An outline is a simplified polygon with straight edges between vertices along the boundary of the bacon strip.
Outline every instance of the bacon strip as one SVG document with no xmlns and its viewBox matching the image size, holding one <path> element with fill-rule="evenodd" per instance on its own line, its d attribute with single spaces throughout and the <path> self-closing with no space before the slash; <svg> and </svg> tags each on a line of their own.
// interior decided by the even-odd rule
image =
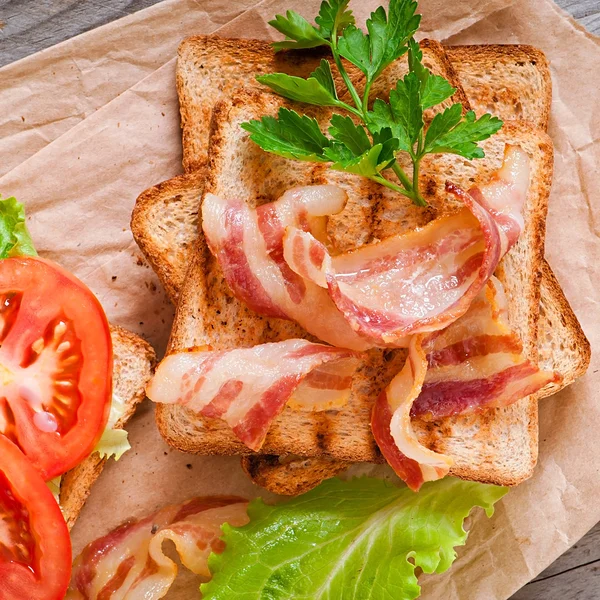
<svg viewBox="0 0 600 600">
<path fill-rule="evenodd" d="M 237 437 L 253 450 L 258 451 L 263 443 L 271 423 L 291 397 L 291 405 L 297 408 L 324 410 L 344 404 L 349 395 L 358 354 L 353 351 L 310 342 L 302 339 L 292 339 L 280 342 L 224 351 L 192 351 L 169 355 L 160 364 L 146 391 L 148 397 L 156 402 L 181 404 L 208 417 L 220 418 L 228 423 Z"/>
<path fill-rule="evenodd" d="M 254 209 L 241 200 L 226 200 L 208 193 L 202 202 L 202 226 L 209 248 L 218 261 L 226 281 L 235 296 L 256 312 L 268 316 L 296 321 L 310 333 L 330 344 L 359 351 L 369 348 L 369 343 L 354 332 L 325 290 L 293 273 L 283 256 L 283 238 L 286 227 L 295 227 L 302 231 L 309 231 L 318 239 L 325 240 L 327 216 L 341 212 L 346 202 L 346 194 L 336 186 L 324 185 L 294 188 L 285 193 L 279 200 Z"/>
<path fill-rule="evenodd" d="M 476 412 L 491 408 L 507 406 L 537 391 L 550 382 L 560 381 L 558 373 L 541 371 L 523 356 L 522 344 L 517 334 L 508 326 L 507 303 L 502 286 L 493 276 L 474 301 L 466 314 L 443 331 L 414 336 L 409 347 L 409 356 L 403 369 L 379 397 L 372 412 L 372 431 L 381 450 L 390 465 L 412 490 L 417 491 L 424 482 L 441 478 L 447 474 L 452 464 L 451 458 L 431 451 L 420 444 L 411 426 L 411 417 L 431 419 Z"/>
<path fill-rule="evenodd" d="M 527 192 L 529 177 L 528 156 L 518 148 L 506 146 L 504 164 L 487 185 L 465 192 L 453 184 L 447 184 L 447 191 L 462 200 L 464 208 L 457 213 L 442 217 L 415 231 L 395 236 L 342 255 L 331 257 L 322 243 L 307 231 L 296 227 L 288 227 L 284 240 L 284 258 L 293 271 L 306 280 L 328 289 L 330 296 L 355 331 L 376 345 L 405 345 L 405 336 L 442 329 L 464 314 L 494 271 L 502 257 L 516 241 L 523 226 L 521 211 Z"/>
<path fill-rule="evenodd" d="M 233 526 L 242 526 L 248 522 L 246 500 L 236 497 L 207 497 L 193 499 L 181 505 L 169 506 L 140 521 L 130 520 L 100 539 L 87 545 L 74 562 L 70 586 L 65 600 L 151 600 L 165 597 L 177 574 L 177 565 L 163 553 L 163 543 L 168 540 L 174 543 L 182 564 L 206 581 L 211 577 L 207 562 L 211 552 L 221 553 L 225 547 L 221 541 L 221 526 L 226 522 Z"/>
</svg>

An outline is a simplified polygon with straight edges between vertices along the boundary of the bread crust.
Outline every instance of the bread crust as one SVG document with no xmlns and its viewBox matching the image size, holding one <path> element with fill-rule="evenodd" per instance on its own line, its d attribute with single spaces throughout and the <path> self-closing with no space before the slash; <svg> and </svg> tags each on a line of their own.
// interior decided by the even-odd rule
<svg viewBox="0 0 600 600">
<path fill-rule="evenodd" d="M 348 468 L 352 463 L 326 458 L 312 457 L 296 457 L 284 458 L 274 455 L 253 455 L 241 457 L 241 464 L 242 468 L 254 483 L 276 494 L 293 496 L 305 493 L 326 479 L 336 476 Z"/>
<path fill-rule="evenodd" d="M 591 360 L 591 346 L 577 318 L 548 262 L 544 259 L 541 266 L 541 289 L 540 312 L 538 339 L 539 363 L 541 368 L 559 372 L 562 376 L 562 381 L 548 384 L 537 393 L 536 398 L 541 399 L 554 394 L 572 383 L 586 372 Z"/>
<path fill-rule="evenodd" d="M 185 264 L 196 234 L 198 211 L 206 172 L 204 168 L 194 172 L 178 176 L 147 189 L 138 196 L 132 214 L 130 225 L 134 239 L 157 274 L 171 302 L 176 305 L 185 274 Z M 182 223 L 183 227 L 172 227 L 178 222 Z M 193 232 L 194 237 L 189 237 L 188 232 Z"/>
</svg>

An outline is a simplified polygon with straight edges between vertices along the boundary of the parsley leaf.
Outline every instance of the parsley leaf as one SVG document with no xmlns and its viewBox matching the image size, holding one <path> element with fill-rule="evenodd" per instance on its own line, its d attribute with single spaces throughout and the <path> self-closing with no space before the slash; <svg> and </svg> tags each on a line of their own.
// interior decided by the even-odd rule
<svg viewBox="0 0 600 600">
<path fill-rule="evenodd" d="M 256 76 L 257 81 L 266 85 L 277 93 L 287 98 L 298 101 L 320 106 L 347 106 L 339 101 L 329 62 L 323 59 L 319 66 L 307 79 L 282 73 L 274 73 Z"/>
<path fill-rule="evenodd" d="M 394 160 L 394 140 L 391 136 L 391 132 L 383 133 L 373 146 L 363 126 L 355 124 L 350 117 L 343 117 L 339 115 L 333 115 L 329 132 L 333 139 L 329 147 L 324 152 L 325 156 L 333 162 L 332 169 L 345 171 L 371 178 L 378 176 L 381 171 L 389 166 L 390 162 Z"/>
<path fill-rule="evenodd" d="M 271 507 L 259 499 L 250 502 L 248 509 L 250 522 L 242 527 L 223 526 L 224 552 L 210 555 L 208 563 L 213 579 L 201 586 L 203 600 L 282 600 L 290 598 L 297 600 L 329 599 L 412 600 L 420 595 L 416 569 L 429 574 L 446 572 L 457 557 L 455 547 L 465 545 L 468 536 L 463 523 L 476 506 L 483 508 L 488 517 L 492 516 L 495 504 L 508 492 L 506 488 L 449 478 L 425 484 L 418 494 L 375 478 L 361 478 L 348 481 L 330 479 L 308 493 Z M 474 515 L 472 526 L 476 527 L 484 515 Z"/>
<path fill-rule="evenodd" d="M 318 29 L 322 36 L 330 40 L 335 26 L 336 26 L 336 34 L 347 26 L 355 24 L 355 19 L 352 11 L 347 9 L 350 0 L 324 0 L 321 4 L 318 16 L 315 19 Z"/>
<path fill-rule="evenodd" d="M 385 128 L 389 128 L 398 141 L 400 150 L 411 153 L 423 127 L 423 110 L 420 100 L 420 81 L 414 73 L 408 73 L 405 77 L 397 82 L 396 88 L 391 91 L 389 104 L 380 99 L 376 100 L 373 106 L 373 110 L 367 116 L 367 122 L 372 132 L 378 132 Z"/>
<path fill-rule="evenodd" d="M 273 45 L 275 52 L 285 49 L 301 49 L 317 47 L 328 43 L 327 39 L 312 25 L 296 12 L 291 10 L 287 10 L 286 17 L 277 14 L 274 20 L 269 21 L 270 25 L 286 36 L 286 41 L 276 42 Z"/>
<path fill-rule="evenodd" d="M 257 76 L 258 81 L 266 85 L 274 91 L 283 96 L 290 99 L 319 106 L 335 106 L 339 104 L 337 97 L 332 94 L 330 90 L 323 86 L 319 80 L 314 77 L 310 77 L 306 79 L 281 73 L 276 73 Z"/>
<path fill-rule="evenodd" d="M 310 75 L 310 78 L 316 79 L 324 89 L 325 88 L 337 101 L 338 97 L 331 69 L 330 63 L 326 59 L 321 59 L 320 64 Z"/>
<path fill-rule="evenodd" d="M 415 74 L 421 83 L 420 88 L 421 103 L 424 110 L 430 108 L 439 104 L 453 95 L 456 90 L 450 84 L 444 77 L 432 74 L 422 63 L 423 54 L 417 42 L 412 38 L 409 43 L 409 51 L 408 55 L 409 71 Z"/>
<path fill-rule="evenodd" d="M 285 49 L 300 49 L 317 47 L 323 45 L 329 45 L 333 35 L 343 30 L 348 26 L 354 24 L 355 20 L 351 10 L 346 9 L 350 0 L 324 0 L 321 4 L 319 13 L 315 20 L 317 26 L 312 25 L 303 17 L 295 11 L 288 10 L 285 17 L 281 15 L 276 15 L 275 19 L 268 23 L 287 37 L 285 41 L 275 42 L 273 46 L 276 52 Z"/>
<path fill-rule="evenodd" d="M 371 57 L 369 36 L 354 25 L 350 25 L 344 31 L 338 42 L 338 50 L 340 55 L 356 66 L 364 73 L 368 75 L 371 71 Z"/>
<path fill-rule="evenodd" d="M 350 104 L 340 99 L 347 96 L 338 92 L 329 61 L 325 60 L 306 79 L 281 73 L 262 75 L 256 78 L 279 94 L 292 100 L 319 106 L 335 107 L 351 114 L 353 119 L 334 114 L 329 129 L 330 138 L 323 135 L 316 120 L 301 116 L 293 111 L 280 111 L 279 119 L 268 117 L 241 125 L 251 133 L 251 138 L 265 150 L 290 158 L 334 163 L 331 168 L 361 174 L 409 198 L 417 205 L 427 206 L 419 191 L 419 173 L 421 160 L 428 153 L 454 153 L 469 159 L 485 156 L 478 143 L 498 131 L 503 122 L 489 114 L 477 119 L 471 111 L 464 116 L 461 104 L 455 104 L 434 117 L 429 127 L 425 128 L 424 113 L 452 97 L 456 90 L 443 76 L 432 73 L 423 63 L 423 51 L 414 38 L 420 23 L 416 0 L 389 0 L 388 10 L 378 7 L 366 21 L 366 33 L 357 27 L 348 0 L 323 0 L 313 25 L 295 11 L 287 11 L 286 16 L 278 15 L 270 24 L 286 36 L 286 41 L 274 43 L 275 51 L 285 48 L 308 48 L 325 45 L 330 48 L 337 71 L 348 93 Z M 369 95 L 373 83 L 389 65 L 406 53 L 408 61 L 408 72 L 389 93 L 389 102 L 379 98 L 371 106 Z M 361 90 L 350 77 L 342 57 L 355 66 L 366 76 Z M 396 159 L 396 152 L 408 152 L 412 165 L 411 178 Z M 397 179 L 385 177 L 384 171 L 390 167 Z"/>
<path fill-rule="evenodd" d="M 364 127 L 355 124 L 350 117 L 344 117 L 340 115 L 333 115 L 331 121 L 331 126 L 328 131 L 334 140 L 341 142 L 349 148 L 355 156 L 360 155 L 371 148 L 371 143 L 365 131 Z"/>
<path fill-rule="evenodd" d="M 295 111 L 280 107 L 277 118 L 266 116 L 259 120 L 254 120 L 240 124 L 242 128 L 251 133 L 250 138 L 263 149 L 286 158 L 308 161 L 327 162 L 328 159 L 323 156 L 323 151 L 329 144 L 329 140 L 322 133 L 316 120 L 305 115 L 301 116 Z"/>
<path fill-rule="evenodd" d="M 340 143 L 333 142 L 329 148 L 325 151 L 326 157 L 334 163 L 331 166 L 332 169 L 360 175 L 364 177 L 371 178 L 378 176 L 380 171 L 384 168 L 379 159 L 382 149 L 381 144 L 377 144 L 358 156 L 354 155 L 348 147 Z"/>
<path fill-rule="evenodd" d="M 380 44 L 382 48 L 382 58 L 376 76 L 386 67 L 406 52 L 407 43 L 419 28 L 421 15 L 415 14 L 418 4 L 415 0 L 390 0 L 387 19 L 383 7 L 379 7 L 371 16 L 371 20 L 367 20 L 367 27 L 371 35 L 373 48 Z"/>
<path fill-rule="evenodd" d="M 389 127 L 385 127 L 380 130 L 372 134 L 373 142 L 375 144 L 382 144 L 382 150 L 379 157 L 380 163 L 386 163 L 386 168 L 390 167 L 395 161 L 395 154 L 398 149 L 399 151 L 399 140 L 393 136 L 391 129 Z"/>
<path fill-rule="evenodd" d="M 338 43 L 339 54 L 359 68 L 367 76 L 367 82 L 371 82 L 392 62 L 404 54 L 407 50 L 407 44 L 418 28 L 420 21 L 420 15 L 414 15 L 418 3 L 414 0 L 390 0 L 388 16 L 382 6 L 378 8 L 366 22 L 368 34 L 364 34 L 361 30 L 352 25 L 345 29 Z"/>
<path fill-rule="evenodd" d="M 501 128 L 503 124 L 501 120 L 488 114 L 476 119 L 474 111 L 468 111 L 463 120 L 461 104 L 455 104 L 434 117 L 425 135 L 424 153 L 453 153 L 468 159 L 483 158 L 485 155 L 482 149 L 478 147 L 477 142 L 487 139 Z"/>
<path fill-rule="evenodd" d="M 424 110 L 435 106 L 439 104 L 452 96 L 456 90 L 443 76 L 433 75 L 428 71 L 429 75 L 426 77 L 425 82 L 421 84 L 421 105 Z"/>
</svg>

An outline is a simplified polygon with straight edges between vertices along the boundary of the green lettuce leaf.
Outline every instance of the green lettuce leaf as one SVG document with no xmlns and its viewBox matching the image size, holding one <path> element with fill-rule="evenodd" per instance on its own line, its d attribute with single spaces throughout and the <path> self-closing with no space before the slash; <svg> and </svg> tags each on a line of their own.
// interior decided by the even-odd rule
<svg viewBox="0 0 600 600">
<path fill-rule="evenodd" d="M 94 451 L 99 453 L 101 458 L 113 458 L 118 461 L 124 453 L 130 449 L 131 447 L 128 440 L 128 432 L 123 429 L 106 428 L 95 448 Z"/>
<path fill-rule="evenodd" d="M 210 555 L 211 581 L 201 586 L 203 600 L 256 600 L 260 599 L 329 600 L 410 600 L 419 596 L 420 590 L 415 572 L 417 567 L 426 573 L 441 573 L 448 569 L 456 557 L 455 547 L 466 544 L 467 535 L 462 524 L 474 507 L 482 507 L 490 517 L 495 503 L 508 492 L 506 488 L 448 478 L 424 485 L 417 495 L 405 487 L 400 488 L 379 479 L 363 478 L 344 482 L 338 479 L 329 480 L 310 492 L 283 504 L 268 506 L 258 499 L 249 504 L 250 523 L 238 529 L 224 524 L 222 540 L 227 544 L 224 553 Z"/>
<path fill-rule="evenodd" d="M 3 200 L 0 195 L 0 258 L 5 258 L 26 255 L 37 255 L 32 240 L 25 223 L 25 213 L 23 204 L 19 203 L 15 197 L 10 197 Z"/>
<path fill-rule="evenodd" d="M 128 434 L 126 430 L 115 428 L 116 423 L 120 420 L 125 413 L 126 407 L 124 401 L 117 395 L 113 394 L 108 422 L 100 439 L 94 448 L 94 452 L 98 452 L 102 458 L 113 458 L 118 461 L 124 453 L 131 448 L 128 439 Z"/>
<path fill-rule="evenodd" d="M 55 499 L 58 505 L 60 504 L 59 499 L 62 476 L 58 476 L 46 482 L 47 487 L 49 488 Z"/>
</svg>

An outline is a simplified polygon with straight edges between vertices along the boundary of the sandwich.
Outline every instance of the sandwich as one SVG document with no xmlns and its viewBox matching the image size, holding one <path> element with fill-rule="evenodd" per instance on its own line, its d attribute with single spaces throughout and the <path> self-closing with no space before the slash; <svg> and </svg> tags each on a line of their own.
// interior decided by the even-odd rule
<svg viewBox="0 0 600 600">
<path fill-rule="evenodd" d="M 237 45 L 208 38 L 193 38 L 182 43 L 177 69 L 184 137 L 184 165 L 196 170 L 141 194 L 132 218 L 134 236 L 161 278 L 174 301 L 180 300 L 171 340 L 173 350 L 207 344 L 215 348 L 272 341 L 279 335 L 290 335 L 287 323 L 265 323 L 239 305 L 237 314 L 229 289 L 213 274 L 209 287 L 204 284 L 211 259 L 206 247 L 194 256 L 193 245 L 203 245 L 196 228 L 199 197 L 203 192 L 273 200 L 287 187 L 311 180 L 298 164 L 265 155 L 245 139 L 239 124 L 270 110 L 275 114 L 281 100 L 247 89 L 235 96 L 230 92 L 247 69 L 262 72 L 268 60 L 289 61 L 293 66 L 290 72 L 298 73 L 300 58 L 274 58 L 269 46 L 256 41 Z M 549 369 L 560 366 L 561 381 L 549 382 L 536 396 L 556 391 L 586 370 L 590 349 L 574 318 L 556 318 L 556 314 L 573 315 L 543 256 L 543 226 L 551 176 L 552 145 L 539 126 L 546 126 L 551 94 L 548 65 L 542 53 L 529 47 L 470 47 L 451 49 L 447 55 L 432 42 L 425 43 L 423 52 L 431 65 L 437 58 L 437 71 L 455 78 L 457 73 L 470 73 L 468 99 L 480 114 L 492 108 L 503 118 L 528 116 L 537 126 L 523 120 L 507 123 L 496 137 L 497 150 L 486 149 L 487 158 L 474 162 L 480 179 L 499 166 L 505 141 L 530 149 L 533 178 L 526 243 L 522 242 L 504 261 L 505 283 L 515 282 L 512 299 L 524 296 L 528 299 L 512 308 L 514 322 L 531 356 L 537 353 L 538 328 L 539 303 L 546 307 L 542 315 L 555 313 L 554 322 L 569 324 L 542 358 Z M 363 435 L 355 416 L 362 411 L 353 407 L 335 418 L 335 425 L 321 424 L 322 414 L 305 424 L 308 433 L 284 410 L 269 435 L 278 437 L 271 446 L 268 439 L 261 451 L 271 456 L 262 461 L 259 455 L 250 454 L 244 461 L 245 469 L 273 491 L 307 489 L 306 479 L 300 488 L 289 481 L 312 468 L 319 476 L 337 473 L 351 462 L 381 460 L 368 433 L 368 411 L 363 411 Z M 462 460 L 455 473 L 493 483 L 515 484 L 531 475 L 537 455 L 537 397 L 474 424 L 452 420 L 454 431 L 443 436 L 437 431 L 428 431 L 430 445 L 442 448 L 460 439 L 454 450 Z M 242 453 L 246 450 L 215 423 L 202 420 L 179 407 L 157 406 L 157 423 L 166 440 L 179 449 L 200 453 Z M 363 218 L 343 213 L 342 227 L 353 242 L 375 222 L 378 229 L 371 232 L 372 240 L 392 234 L 398 223 L 386 218 L 386 197 L 365 183 L 354 196 L 369 197 L 380 213 Z M 207 89 L 223 90 L 231 96 L 215 103 L 209 147 L 199 143 L 208 136 L 208 115 L 213 98 L 201 93 Z M 466 431 L 473 426 L 486 429 L 490 434 L 481 443 L 461 448 L 464 438 L 460 426 Z M 494 80 L 481 76 L 499 61 L 507 78 L 496 80 L 497 90 L 510 89 L 513 96 L 493 91 Z M 443 189 L 443 179 L 458 169 L 436 157 L 439 173 L 437 189 Z M 277 472 L 282 473 L 283 488 L 268 484 Z M 262 463 L 271 475 L 265 479 L 261 474 Z M 463 182 L 473 178 L 473 172 L 464 172 Z M 423 216 L 411 213 L 415 226 Z M 528 273 L 528 280 L 519 280 L 517 273 Z M 209 85 L 221 77 L 226 84 Z M 556 351 L 570 354 L 564 357 L 552 356 Z M 346 440 L 345 444 L 333 442 L 328 446 L 327 440 Z M 184 284 L 184 273 L 189 265 L 189 276 Z M 255 85 L 249 77 L 244 87 Z M 236 75 L 230 78 L 228 69 L 235 70 Z M 247 337 L 234 337 L 243 330 Z M 316 484 L 317 476 L 306 478 Z M 519 78 L 513 74 L 521 66 Z"/>
</svg>

